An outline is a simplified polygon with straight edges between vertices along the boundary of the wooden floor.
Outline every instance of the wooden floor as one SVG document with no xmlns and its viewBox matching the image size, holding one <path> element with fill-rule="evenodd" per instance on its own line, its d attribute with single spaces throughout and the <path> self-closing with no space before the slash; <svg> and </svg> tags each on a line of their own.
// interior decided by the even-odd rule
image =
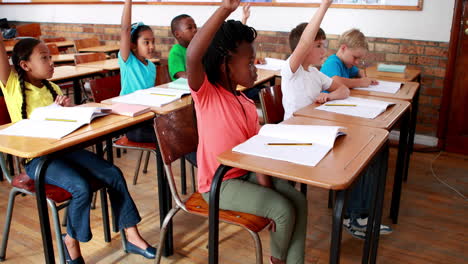
<svg viewBox="0 0 468 264">
<path fill-rule="evenodd" d="M 431 171 L 431 163 L 439 153 L 414 153 L 412 157 L 409 179 L 403 188 L 399 225 L 392 225 L 394 232 L 390 235 L 381 237 L 377 263 L 468 263 L 468 202 L 435 179 Z M 44 263 L 43 255 L 34 197 L 17 197 L 5 264 L 6 263 Z M 139 226 L 141 232 L 148 241 L 155 245 L 159 243 L 159 221 L 154 157 L 152 157 L 148 174 L 141 174 L 137 186 L 130 185 L 137 156 L 135 152 L 130 151 L 122 158 L 116 159 L 116 163 L 124 172 L 129 184 L 129 188 L 143 219 Z M 175 255 L 162 261 L 164 263 L 207 263 L 208 252 L 207 247 L 208 232 L 206 219 L 181 212 L 175 217 L 174 225 Z M 327 207 L 327 191 L 315 188 L 309 188 L 308 196 L 309 206 L 309 214 L 306 250 L 306 263 L 327 263 L 331 222 L 331 211 Z M 90 242 L 81 244 L 86 263 L 154 263 L 139 256 L 123 253 L 120 234 L 113 234 L 111 243 L 104 243 L 100 210 L 93 210 L 91 220 L 94 237 Z M 220 263 L 226 264 L 237 263 L 255 263 L 253 243 L 248 233 L 236 227 L 221 223 Z M 435 174 L 468 197 L 468 157 L 442 153 L 433 164 Z M 344 231 L 343 235 L 341 263 L 360 263 L 363 242 L 353 238 Z M 390 224 L 388 217 L 396 149 L 392 148 L 389 173 L 386 189 L 383 223 Z M 3 230 L 4 218 L 10 185 L 5 181 L 0 183 L 0 225 Z M 264 247 L 264 263 L 268 263 L 269 249 L 269 233 L 265 231 L 260 234 Z"/>
</svg>

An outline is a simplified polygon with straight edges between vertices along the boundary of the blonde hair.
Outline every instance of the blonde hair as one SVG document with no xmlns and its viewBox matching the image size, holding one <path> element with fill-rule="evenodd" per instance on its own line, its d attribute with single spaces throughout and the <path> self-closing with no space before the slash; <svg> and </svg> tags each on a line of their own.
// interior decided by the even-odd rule
<svg viewBox="0 0 468 264">
<path fill-rule="evenodd" d="M 345 32 L 339 37 L 338 44 L 340 46 L 344 44 L 345 45 L 349 48 L 362 48 L 366 50 L 368 50 L 368 43 L 364 34 L 358 29 L 352 28 L 354 29 L 349 30 Z"/>
</svg>

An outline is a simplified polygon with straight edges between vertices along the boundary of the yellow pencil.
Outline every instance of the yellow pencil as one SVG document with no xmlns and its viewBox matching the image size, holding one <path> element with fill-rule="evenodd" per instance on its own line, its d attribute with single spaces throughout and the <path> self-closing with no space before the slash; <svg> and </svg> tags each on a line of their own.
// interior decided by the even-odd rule
<svg viewBox="0 0 468 264">
<path fill-rule="evenodd" d="M 267 143 L 267 145 L 276 146 L 295 146 L 299 145 L 300 146 L 304 145 L 305 147 L 305 145 L 309 146 L 314 144 L 310 143 Z"/>
<path fill-rule="evenodd" d="M 77 122 L 77 120 L 65 119 L 49 118 L 45 118 L 45 120 L 50 121 L 55 121 L 70 122 Z"/>
<path fill-rule="evenodd" d="M 175 97 L 176 95 L 167 94 L 155 93 L 149 93 L 152 95 L 167 96 L 171 97 Z"/>
<path fill-rule="evenodd" d="M 354 104 L 325 104 L 325 106 L 352 106 L 356 107 L 358 105 Z"/>
</svg>

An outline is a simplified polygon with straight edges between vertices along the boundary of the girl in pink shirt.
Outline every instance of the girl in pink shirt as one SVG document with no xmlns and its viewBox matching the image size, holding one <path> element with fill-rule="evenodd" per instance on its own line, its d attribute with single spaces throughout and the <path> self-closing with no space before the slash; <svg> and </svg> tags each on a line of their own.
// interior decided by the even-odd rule
<svg viewBox="0 0 468 264">
<path fill-rule="evenodd" d="M 254 40 L 257 34 L 254 29 L 234 20 L 224 21 L 239 5 L 240 0 L 223 0 L 221 5 L 194 37 L 187 49 L 187 72 L 189 85 L 194 99 L 197 116 L 199 143 L 197 153 L 199 190 L 207 202 L 213 176 L 219 164 L 216 159 L 217 155 L 243 142 L 258 133 L 259 127 L 255 104 L 243 94 L 235 90 L 238 84 L 248 87 L 252 87 L 257 76 L 254 64 L 255 56 Z M 304 263 L 304 254 L 307 218 L 307 202 L 304 196 L 286 181 L 234 168 L 229 171 L 223 179 L 220 196 L 220 208 L 249 213 L 272 219 L 275 224 L 271 236 L 271 263 Z"/>
</svg>

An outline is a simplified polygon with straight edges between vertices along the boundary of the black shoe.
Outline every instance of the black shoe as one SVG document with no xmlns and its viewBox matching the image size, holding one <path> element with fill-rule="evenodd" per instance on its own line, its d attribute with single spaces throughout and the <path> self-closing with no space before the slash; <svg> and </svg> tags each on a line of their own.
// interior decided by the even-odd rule
<svg viewBox="0 0 468 264">
<path fill-rule="evenodd" d="M 85 264 L 84 260 L 81 255 L 77 258 L 73 260 L 72 261 L 68 251 L 67 247 L 65 243 L 65 240 L 66 234 L 62 234 L 62 242 L 64 250 L 66 262 L 69 264 Z"/>
<path fill-rule="evenodd" d="M 148 259 L 155 259 L 156 252 L 156 248 L 149 246 L 144 250 L 140 248 L 128 241 L 126 241 L 126 248 L 128 253 L 138 254 L 143 256 Z"/>
</svg>

